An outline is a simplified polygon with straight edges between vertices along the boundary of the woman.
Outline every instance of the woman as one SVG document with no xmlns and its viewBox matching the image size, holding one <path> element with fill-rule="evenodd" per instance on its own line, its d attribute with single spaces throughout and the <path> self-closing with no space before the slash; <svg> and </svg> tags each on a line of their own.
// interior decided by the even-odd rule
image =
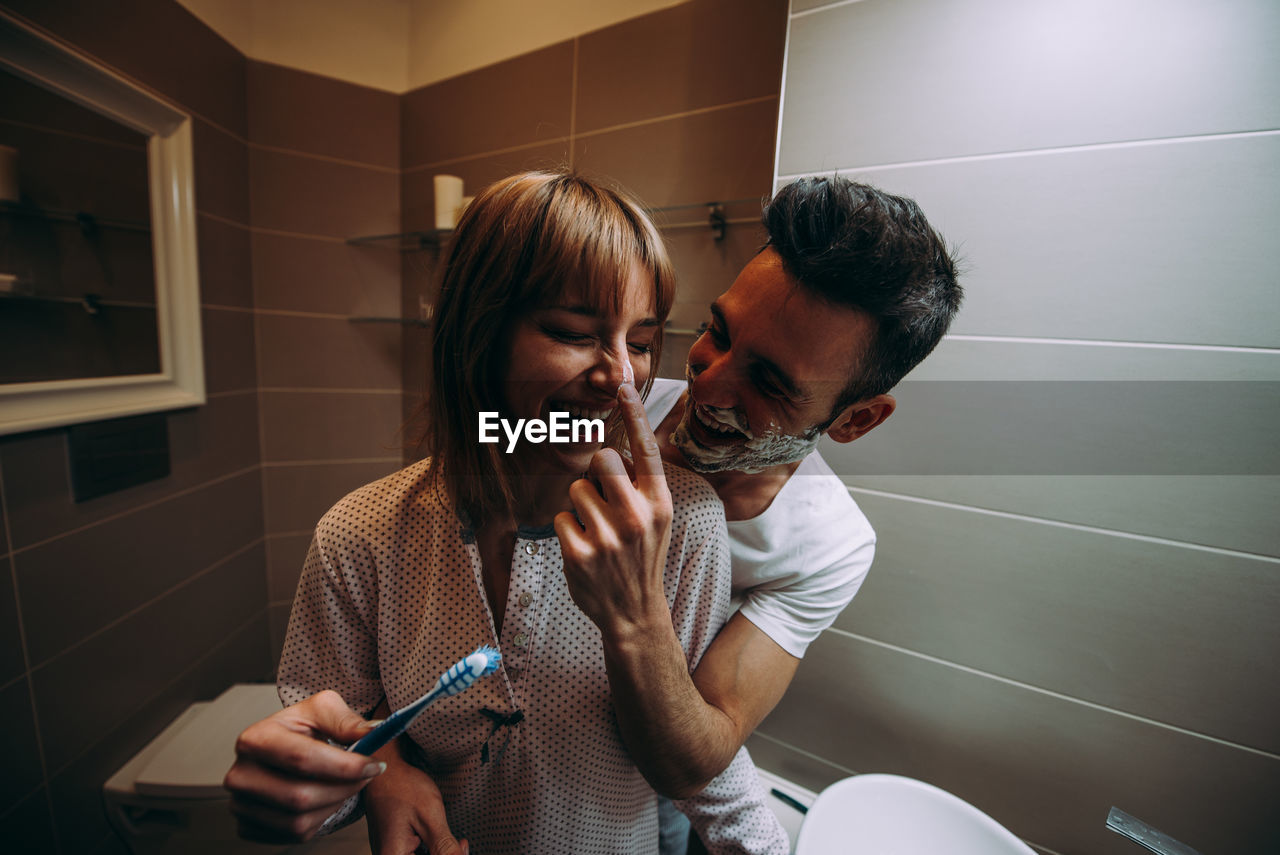
<svg viewBox="0 0 1280 855">
<path fill-rule="evenodd" d="M 368 787 L 371 834 L 389 850 L 420 843 L 443 852 L 456 834 L 482 852 L 656 852 L 658 839 L 655 796 L 625 751 L 614 721 L 598 630 L 569 598 L 553 521 L 575 525 L 569 488 L 592 467 L 602 442 L 565 442 L 481 442 L 480 413 L 547 422 L 553 412 L 608 420 L 618 436 L 620 400 L 632 418 L 641 418 L 635 386 L 648 387 L 673 293 L 673 275 L 656 231 L 634 202 L 577 176 L 531 172 L 501 181 L 481 193 L 462 218 L 447 256 L 434 332 L 428 459 L 348 495 L 321 520 L 299 585 L 278 676 L 282 701 L 341 710 L 330 689 L 363 715 L 398 708 L 426 692 L 445 669 L 482 643 L 499 647 L 502 669 L 462 694 L 433 703 L 401 740 L 407 766 L 390 746 L 377 756 L 391 767 Z M 668 469 L 674 518 L 663 583 L 675 628 L 692 669 L 728 614 L 729 568 L 722 508 L 710 487 L 687 471 Z M 305 836 L 369 770 L 356 761 L 316 758 L 322 745 L 271 754 L 271 735 L 249 729 L 236 746 L 240 759 L 226 779 L 243 824 L 276 827 L 269 807 L 283 801 L 293 812 L 290 830 Z M 350 720 L 325 722 L 309 707 L 285 729 L 325 731 L 349 740 L 359 733 Z M 282 789 L 280 766 L 322 779 L 308 791 Z M 734 820 L 748 837 L 757 817 L 739 801 Z M 749 768 L 737 770 L 743 794 L 756 785 Z"/>
</svg>

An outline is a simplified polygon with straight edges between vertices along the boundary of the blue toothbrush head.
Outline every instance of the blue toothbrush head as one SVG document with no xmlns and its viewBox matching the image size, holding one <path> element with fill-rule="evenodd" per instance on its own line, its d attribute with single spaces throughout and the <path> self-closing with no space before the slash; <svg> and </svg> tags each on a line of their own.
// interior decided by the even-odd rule
<svg viewBox="0 0 1280 855">
<path fill-rule="evenodd" d="M 468 688 L 478 679 L 494 672 L 498 669 L 501 659 L 501 654 L 490 646 L 482 646 L 473 653 L 450 668 L 440 679 L 439 685 L 444 695 L 449 696 L 457 694 Z"/>
</svg>

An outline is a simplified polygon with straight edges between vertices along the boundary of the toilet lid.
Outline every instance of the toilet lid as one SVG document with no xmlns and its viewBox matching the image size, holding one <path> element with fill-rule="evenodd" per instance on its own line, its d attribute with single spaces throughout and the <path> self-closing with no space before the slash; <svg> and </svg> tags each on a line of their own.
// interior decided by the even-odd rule
<svg viewBox="0 0 1280 855">
<path fill-rule="evenodd" d="M 195 712 L 185 724 L 141 770 L 134 782 L 136 792 L 146 795 L 174 798 L 219 798 L 227 795 L 222 785 L 223 778 L 235 759 L 234 747 L 237 736 L 249 725 L 280 710 L 281 704 L 273 684 L 237 684 Z"/>
</svg>

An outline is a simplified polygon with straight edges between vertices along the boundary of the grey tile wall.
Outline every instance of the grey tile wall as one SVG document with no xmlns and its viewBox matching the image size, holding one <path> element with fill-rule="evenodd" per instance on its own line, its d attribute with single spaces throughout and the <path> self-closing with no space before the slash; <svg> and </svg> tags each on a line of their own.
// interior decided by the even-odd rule
<svg viewBox="0 0 1280 855">
<path fill-rule="evenodd" d="M 852 445 L 822 447 L 880 533 L 877 559 L 862 593 L 806 657 L 794 687 L 751 744 L 759 762 L 819 787 L 855 771 L 909 774 L 956 792 L 1047 852 L 1120 852 L 1129 844 L 1102 830 L 1108 806 L 1120 806 L 1201 851 L 1269 852 L 1279 841 L 1264 800 L 1280 780 L 1275 727 L 1280 699 L 1262 685 L 1279 642 L 1268 618 L 1280 600 L 1274 515 L 1280 495 L 1279 453 L 1270 429 L 1277 371 L 1274 228 L 1280 213 L 1270 192 L 1278 170 L 1274 4 L 1091 2 L 1051 8 L 994 0 L 971 3 L 861 1 L 850 3 L 793 2 L 776 181 L 833 170 L 915 198 L 965 258 L 966 302 L 946 343 L 899 388 L 901 406 L 888 423 Z M 1198 430 L 1199 417 L 1223 430 Z"/>
</svg>

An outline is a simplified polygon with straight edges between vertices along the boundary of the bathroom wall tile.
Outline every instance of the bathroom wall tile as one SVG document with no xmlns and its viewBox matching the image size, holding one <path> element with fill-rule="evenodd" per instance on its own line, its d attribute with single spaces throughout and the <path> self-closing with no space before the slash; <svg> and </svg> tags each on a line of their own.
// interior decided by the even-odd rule
<svg viewBox="0 0 1280 855">
<path fill-rule="evenodd" d="M 1227 10 L 1199 2 L 1133 2 L 1120 7 L 1102 0 L 1088 0 L 1051 10 L 1035 10 L 1014 0 L 976 0 L 965 5 L 963 14 L 942 14 L 931 0 L 890 3 L 850 3 L 792 20 L 789 51 L 796 58 L 787 71 L 786 107 L 781 129 L 781 175 L 973 155 L 1141 139 L 1160 139 L 1276 128 L 1280 122 L 1280 75 L 1261 73 L 1276 49 L 1271 34 L 1280 29 L 1280 8 L 1266 0 L 1246 0 Z M 1130 34 L 1149 29 L 1151 14 L 1161 16 L 1160 32 L 1136 45 Z M 856 85 L 877 79 L 890 67 L 895 69 L 892 85 Z"/>
<path fill-rule="evenodd" d="M 257 60 L 247 60 L 249 139 L 256 144 L 394 168 L 399 168 L 399 95 Z"/>
<path fill-rule="evenodd" d="M 860 593 L 837 621 L 836 626 L 880 641 L 1261 750 L 1275 752 L 1280 746 L 1274 713 L 1280 706 L 1280 687 L 1256 679 L 1271 652 L 1280 648 L 1280 629 L 1273 618 L 1280 599 L 1280 576 L 1273 561 L 1118 536 L 861 493 L 855 496 L 879 535 L 876 562 Z"/>
<path fill-rule="evenodd" d="M 38 737 L 32 715 L 31 689 L 26 678 L 14 681 L 0 691 L 0 720 L 6 723 L 0 731 L 0 747 L 4 750 L 6 774 L 0 777 L 0 814 L 7 812 L 40 787 L 43 779 Z"/>
<path fill-rule="evenodd" d="M 671 325 L 680 328 L 695 328 L 708 317 L 709 304 L 729 288 L 747 263 L 755 256 L 767 237 L 763 227 L 754 222 L 726 225 L 723 239 L 715 240 L 710 227 L 663 228 L 662 233 L 677 274 L 676 304 L 670 317 Z M 704 209 L 676 212 L 681 221 L 695 222 L 706 217 Z"/>
<path fill-rule="evenodd" d="M 267 538 L 268 603 L 273 606 L 280 604 L 291 604 L 296 592 L 297 585 L 313 535 L 309 531 L 295 534 L 272 535 Z"/>
<path fill-rule="evenodd" d="M 1280 476 L 1114 475 L 862 475 L 853 470 L 843 478 L 849 486 L 1022 515 L 1280 558 L 1280 533 L 1274 524 L 1274 509 L 1280 506 Z M 1205 507 L 1218 509 L 1214 516 L 1205 515 Z M 830 459 L 824 441 L 823 454 Z"/>
<path fill-rule="evenodd" d="M 150 604 L 90 640 L 34 670 L 32 678 L 49 771 L 54 774 L 136 714 L 149 699 L 160 694 L 228 636 L 260 612 L 265 598 L 265 549 L 260 542 Z"/>
<path fill-rule="evenodd" d="M 15 548 L 23 548 L 168 497 L 174 493 L 253 466 L 259 463 L 257 401 L 253 392 L 212 398 L 202 407 L 168 413 L 171 475 L 77 504 L 71 495 L 65 429 L 26 434 L 0 445 L 0 466 L 3 470 Z"/>
<path fill-rule="evenodd" d="M 840 2 L 840 0 L 791 0 L 791 13 L 793 14 L 804 11 L 809 11 L 833 3 Z"/>
<path fill-rule="evenodd" d="M 81 105 L 59 93 L 11 74 L 0 75 L 0 103 L 5 103 L 7 116 L 38 117 L 40 127 L 82 137 L 121 144 L 145 150 L 147 139 L 142 133 Z"/>
<path fill-rule="evenodd" d="M 258 317 L 262 387 L 398 390 L 400 385 L 400 325 L 375 323 L 354 324 L 342 318 L 315 318 L 262 313 Z"/>
<path fill-rule="evenodd" d="M 320 518 L 332 505 L 352 490 L 399 470 L 399 456 L 385 461 L 320 463 L 307 465 L 277 465 L 264 468 L 265 521 L 268 534 L 311 532 Z"/>
<path fill-rule="evenodd" d="M 828 631 L 810 649 L 789 691 L 759 732 L 856 772 L 886 772 L 919 778 L 947 790 L 972 803 L 1020 836 L 1055 851 L 1127 855 L 1133 844 L 1104 828 L 1109 807 L 1116 805 L 1200 851 L 1262 855 L 1280 846 L 1280 832 L 1269 818 L 1280 779 L 1280 763 L 1275 758 L 974 673 Z M 772 768 L 766 752 L 756 755 L 763 768 Z M 822 779 L 830 770 L 820 766 L 811 778 Z"/>
<path fill-rule="evenodd" d="M 49 807 L 49 798 L 46 789 L 42 787 L 0 816 L 0 836 L 15 853 L 52 853 L 57 851 L 53 820 Z"/>
<path fill-rule="evenodd" d="M 206 307 L 202 312 L 202 324 L 206 393 L 210 395 L 221 393 L 254 390 L 257 384 L 257 366 L 255 336 L 255 316 L 251 311 L 227 310 Z"/>
<path fill-rule="evenodd" d="M 296 233 L 343 238 L 393 233 L 399 230 L 398 174 L 390 168 L 361 166 L 251 147 L 249 153 L 252 222 L 255 227 Z"/>
<path fill-rule="evenodd" d="M 640 197 L 650 207 L 756 198 L 770 191 L 777 99 L 764 101 L 577 138 L 574 145 L 574 166 L 586 174 L 607 176 Z"/>
<path fill-rule="evenodd" d="M 193 149 L 195 180 L 195 204 L 197 211 L 214 215 L 246 226 L 250 221 L 249 167 L 250 163 L 249 149 L 243 139 L 235 137 L 197 118 L 193 122 Z"/>
<path fill-rule="evenodd" d="M 0 502 L 0 555 L 7 556 L 10 550 L 10 546 L 8 534 L 8 527 L 4 505 Z M 0 439 L 0 464 L 2 466 L 4 442 Z M 4 477 L 3 469 L 0 467 L 0 480 Z"/>
<path fill-rule="evenodd" d="M 584 35 L 578 41 L 576 133 L 780 93 L 787 13 L 787 0 L 694 0 Z"/>
<path fill-rule="evenodd" d="M 254 304 L 249 231 L 244 227 L 223 222 L 208 216 L 199 216 L 197 220 L 197 230 L 201 303 L 205 305 L 230 306 L 251 309 Z"/>
<path fill-rule="evenodd" d="M 1062 151 L 1024 156 L 866 170 L 848 174 L 892 193 L 913 197 L 949 242 L 960 245 L 967 269 L 965 302 L 952 327 L 952 334 L 1275 348 L 1280 341 L 1280 328 L 1268 321 L 1280 313 L 1280 292 L 1272 286 L 1280 249 L 1269 237 L 1269 225 L 1280 220 L 1280 197 L 1257 192 L 1258 186 L 1280 182 L 1280 135 L 1257 135 Z M 1187 197 L 1204 200 L 1197 207 L 1182 204 Z M 1108 211 L 1107 223 L 1100 226 L 1096 212 Z"/>
<path fill-rule="evenodd" d="M 411 169 L 404 172 L 401 178 L 402 219 L 404 231 L 434 229 L 435 222 L 433 176 L 437 173 L 453 174 L 463 179 L 465 195 L 475 195 L 490 183 L 519 172 L 538 169 L 561 170 L 569 164 L 570 152 L 567 141 L 541 144 L 505 153 L 466 158 L 436 169 Z"/>
<path fill-rule="evenodd" d="M 15 562 L 22 596 L 21 605 L 32 665 L 43 663 L 76 642 L 220 560 L 234 554 L 262 536 L 262 523 L 260 474 L 256 469 L 101 524 L 88 527 L 21 553 Z M 78 592 L 74 598 L 65 596 L 70 589 Z"/>
<path fill-rule="evenodd" d="M 18 610 L 14 595 L 12 564 L 10 557 L 0 557 L 0 604 L 0 686 L 22 674 L 27 669 L 22 652 L 22 640 L 19 629 Z"/>
<path fill-rule="evenodd" d="M 406 93 L 401 100 L 402 166 L 413 167 L 568 136 L 570 132 L 573 44 L 567 41 Z"/>
<path fill-rule="evenodd" d="M 1164 382 L 904 381 L 893 390 L 900 406 L 890 429 L 873 432 L 852 445 L 832 449 L 831 462 L 838 473 L 892 475 L 1280 475 L 1280 463 L 1273 426 L 1280 417 L 1280 383 L 1168 381 Z M 1210 425 L 1186 416 L 1189 401 L 1202 411 L 1216 414 Z M 842 383 L 842 377 L 813 377 L 811 382 Z"/>
<path fill-rule="evenodd" d="M 217 642 L 193 665 L 152 697 L 135 699 L 137 708 L 118 724 L 102 734 L 91 747 L 52 777 L 51 790 L 65 852 L 93 851 L 94 843 L 109 830 L 102 807 L 102 783 L 195 701 L 212 699 L 234 682 L 261 682 L 259 671 L 265 658 L 265 618 L 260 616 L 225 632 L 226 638 Z"/>
<path fill-rule="evenodd" d="M 397 389 L 382 393 L 347 393 L 299 390 L 277 391 L 268 390 L 261 393 L 264 462 L 303 461 L 399 456 L 403 443 L 400 435 L 400 396 Z"/>
<path fill-rule="evenodd" d="M 400 252 L 381 246 L 352 246 L 331 240 L 272 234 L 259 232 L 252 235 L 252 269 L 257 308 L 289 310 L 357 316 L 396 316 L 399 304 Z"/>
<path fill-rule="evenodd" d="M 40 0 L 6 0 L 6 6 L 136 81 L 237 134 L 245 136 L 245 57 L 179 4 L 162 0 L 127 0 L 109 5 L 50 3 Z"/>
</svg>

